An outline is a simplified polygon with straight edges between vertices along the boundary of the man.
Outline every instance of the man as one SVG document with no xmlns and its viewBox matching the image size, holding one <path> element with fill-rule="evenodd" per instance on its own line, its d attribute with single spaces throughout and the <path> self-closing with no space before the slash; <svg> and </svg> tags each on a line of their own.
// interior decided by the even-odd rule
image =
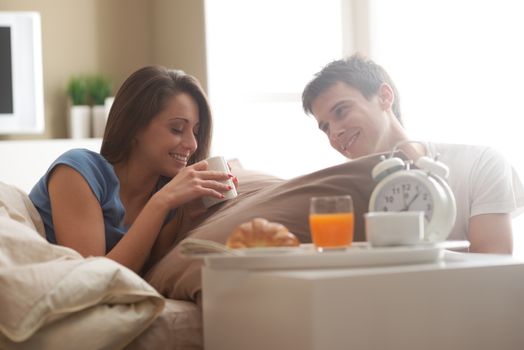
<svg viewBox="0 0 524 350">
<path fill-rule="evenodd" d="M 345 59 L 331 62 L 315 75 L 305 88 L 302 96 L 304 112 L 314 116 L 318 122 L 319 129 L 326 134 L 332 147 L 348 158 L 353 159 L 375 153 L 389 152 L 399 141 L 410 140 L 408 135 L 402 124 L 397 90 L 392 80 L 384 69 L 372 61 L 357 54 Z M 449 184 L 454 193 L 457 204 L 457 220 L 448 239 L 467 239 L 471 242 L 470 251 L 476 252 L 512 254 L 512 236 L 511 215 L 524 207 L 524 189 L 516 173 L 508 162 L 499 154 L 489 147 L 430 143 L 424 145 L 416 143 L 408 143 L 399 148 L 413 161 L 424 155 L 434 156 L 438 154 L 440 160 L 450 167 Z"/>
</svg>

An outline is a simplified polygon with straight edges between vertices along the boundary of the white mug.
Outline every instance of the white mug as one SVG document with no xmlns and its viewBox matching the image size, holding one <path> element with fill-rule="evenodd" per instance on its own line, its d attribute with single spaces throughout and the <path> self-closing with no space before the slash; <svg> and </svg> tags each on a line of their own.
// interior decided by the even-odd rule
<svg viewBox="0 0 524 350">
<path fill-rule="evenodd" d="M 202 200 L 205 207 L 208 208 L 214 205 L 222 202 L 226 200 L 234 198 L 238 195 L 232 179 L 228 179 L 221 182 L 230 186 L 231 186 L 231 190 L 221 193 L 225 196 L 222 198 L 217 198 L 209 196 L 202 197 Z M 208 170 L 213 171 L 219 171 L 229 173 L 230 171 L 227 163 L 224 157 L 220 156 L 217 156 L 206 159 L 208 166 Z"/>
<path fill-rule="evenodd" d="M 372 246 L 413 245 L 420 243 L 424 237 L 424 212 L 420 211 L 409 211 L 407 212 L 371 212 L 364 214 L 365 219 L 366 239 Z"/>
</svg>

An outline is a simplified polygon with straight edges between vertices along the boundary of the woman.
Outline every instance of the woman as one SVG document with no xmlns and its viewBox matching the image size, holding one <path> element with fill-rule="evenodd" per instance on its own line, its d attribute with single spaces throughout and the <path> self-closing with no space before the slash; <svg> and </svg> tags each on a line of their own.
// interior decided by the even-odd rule
<svg viewBox="0 0 524 350">
<path fill-rule="evenodd" d="M 30 197 L 43 218 L 48 241 L 75 249 L 84 256 L 106 256 L 137 272 L 141 270 L 150 256 L 156 260 L 167 252 L 175 237 L 176 217 L 181 217 L 183 212 L 182 206 L 204 196 L 223 197 L 222 193 L 231 188 L 221 182 L 233 176 L 227 173 L 208 171 L 205 159 L 209 152 L 212 122 L 210 109 L 205 95 L 196 79 L 180 71 L 168 70 L 164 67 L 150 66 L 138 70 L 125 81 L 116 95 L 108 119 L 100 154 L 83 149 L 70 150 L 59 157 L 31 191 Z"/>
</svg>

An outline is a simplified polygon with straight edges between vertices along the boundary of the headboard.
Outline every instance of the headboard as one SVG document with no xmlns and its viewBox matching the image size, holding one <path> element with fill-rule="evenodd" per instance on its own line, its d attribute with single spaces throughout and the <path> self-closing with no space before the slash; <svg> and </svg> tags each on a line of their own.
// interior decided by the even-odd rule
<svg viewBox="0 0 524 350">
<path fill-rule="evenodd" d="M 97 138 L 89 139 L 58 139 L 36 140 L 12 140 L 0 141 L 0 181 L 13 185 L 28 193 L 41 176 L 43 175 L 53 161 L 62 153 L 73 148 L 86 148 L 98 152 L 101 145 L 101 139 Z"/>
</svg>

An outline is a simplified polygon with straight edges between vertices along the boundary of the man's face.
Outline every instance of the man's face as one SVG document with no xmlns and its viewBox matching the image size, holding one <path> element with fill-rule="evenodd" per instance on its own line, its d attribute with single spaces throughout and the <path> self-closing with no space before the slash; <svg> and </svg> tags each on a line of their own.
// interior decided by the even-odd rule
<svg viewBox="0 0 524 350">
<path fill-rule="evenodd" d="M 331 146 L 348 158 L 352 159 L 389 149 L 386 145 L 388 137 L 387 132 L 389 125 L 384 108 L 379 102 L 379 97 L 373 96 L 369 101 L 356 89 L 340 81 L 323 92 L 313 101 L 312 112 L 318 123 L 319 128 L 328 136 Z"/>
</svg>

